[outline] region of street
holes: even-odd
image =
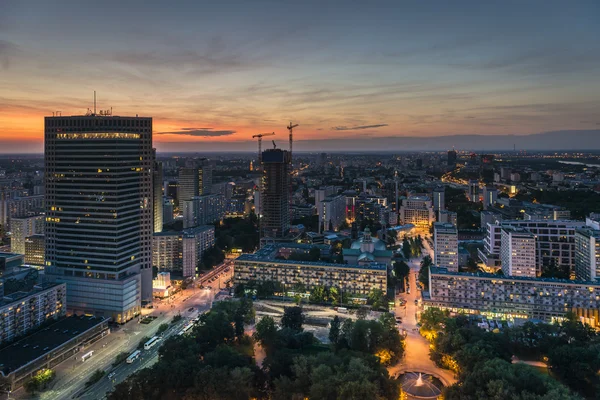
[[[417,323],[417,319],[419,308],[416,303],[421,302],[421,292],[417,287],[417,279],[420,266],[421,258],[414,258],[408,262],[411,271],[408,278],[409,281],[410,293],[406,292],[397,296],[397,300],[402,299],[406,301],[405,306],[400,306],[396,300],[395,315],[402,318],[402,322],[399,326],[400,332],[406,332],[405,342],[406,346],[404,358],[398,363],[388,368],[389,376],[395,376],[404,372],[408,372],[412,371],[430,373],[440,378],[446,386],[455,382],[454,374],[450,371],[442,369],[436,366],[429,356],[429,343],[425,338],[420,335]],[[433,257],[433,251],[425,237],[423,243],[424,247],[423,256],[429,255]]]
[[[143,337],[152,337],[160,325],[164,323],[170,324],[174,316],[181,314],[184,318],[169,328],[163,335],[163,340],[172,335],[178,333],[187,321],[211,308],[215,296],[233,274],[233,264],[231,260],[226,261],[196,280],[194,284],[167,299],[154,301],[152,309],[142,309],[142,315],[120,326],[111,329],[111,333],[104,338],[80,351],[75,357],[65,361],[54,368],[56,379],[52,382],[51,388],[34,397],[43,400],[57,400],[73,398],[81,393],[91,375],[98,369],[106,371],[106,376],[87,390],[80,398],[87,399],[100,399],[117,384],[138,370],[151,365],[157,361],[160,344],[147,351],[143,349],[141,357],[132,364],[122,363],[114,369],[115,375],[110,381],[107,377],[113,371],[112,365],[117,355],[122,352],[132,353],[136,348]],[[31,399],[24,389],[20,388],[11,394],[11,399]],[[147,316],[157,317],[150,324],[142,324],[138,321]],[[81,355],[93,350],[93,356],[84,362],[80,360]],[[187,311],[192,307],[194,311]],[[201,285],[207,286],[201,289]]]

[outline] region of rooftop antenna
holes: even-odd
[[[94,91],[94,115],[96,115],[96,91]]]

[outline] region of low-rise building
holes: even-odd
[[[361,295],[367,295],[374,289],[387,290],[387,268],[385,264],[370,263],[365,265],[328,263],[319,261],[297,261],[281,259],[278,245],[268,245],[253,254],[245,254],[237,258],[234,262],[234,284],[244,284],[255,281],[261,282],[266,281],[278,282],[290,289],[296,284],[303,284],[309,290],[318,287],[337,287],[343,292]]]
[[[452,272],[444,268],[431,267],[429,273],[429,291],[423,293],[423,303],[425,308],[436,307],[458,313],[479,314],[493,318],[511,320],[515,318],[536,319],[547,321],[563,318],[568,312],[573,312],[580,317],[582,321],[594,327],[599,327],[600,293],[600,282],[522,277],[509,277],[483,273],[468,273]]]
[[[402,205],[400,208],[400,224],[413,224],[418,229],[428,229],[435,220],[435,215],[431,199],[426,196],[413,196],[402,200]]]

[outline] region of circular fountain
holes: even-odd
[[[441,395],[443,386],[444,386],[440,380],[434,376],[426,373],[416,372],[406,372],[399,377],[402,392],[405,394],[408,399],[436,399]]]

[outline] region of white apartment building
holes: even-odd
[[[27,237],[37,234],[44,234],[45,216],[43,215],[36,215],[38,216],[22,217],[15,217],[11,218],[11,250],[13,253],[26,254],[25,243]]]
[[[196,196],[189,200],[182,200],[183,228],[189,228],[202,225],[212,224],[216,221],[220,221],[224,218],[226,209],[226,203],[224,195],[220,194],[207,194],[209,195]]]
[[[435,222],[434,225],[434,264],[438,266],[447,268],[450,271],[458,272],[458,232],[455,225],[448,223]]]
[[[413,196],[402,200],[402,205],[400,208],[400,216],[401,224],[413,224],[417,228],[424,229],[428,229],[435,220],[435,215],[431,199],[426,196]]]
[[[329,196],[320,202],[320,208],[318,209],[319,219],[320,223],[324,230],[329,230],[331,229],[337,231],[341,225],[345,222],[346,212],[346,198],[340,194],[336,196]]]
[[[575,270],[576,278],[580,280],[593,281],[600,278],[600,230],[585,228],[583,229],[577,229],[575,236]]]
[[[490,318],[503,320],[524,319],[540,319],[548,322],[563,318],[567,312],[573,312],[584,322],[594,327],[599,327],[600,295],[600,283],[596,282],[524,277],[503,277],[495,274],[477,273],[478,274],[451,272],[444,268],[431,267],[429,277],[429,291],[423,293],[423,308],[435,307],[458,313],[479,314]]]
[[[500,255],[502,270],[505,276],[528,277],[536,277],[536,262],[535,251],[536,247],[535,236],[530,232],[523,228],[504,226],[501,231],[501,238]]]

